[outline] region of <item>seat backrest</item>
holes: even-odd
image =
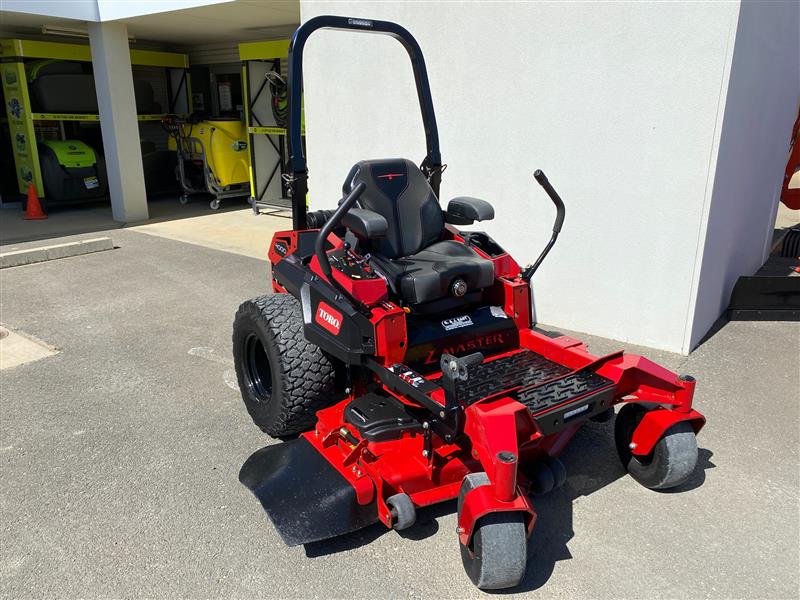
[[[444,228],[444,217],[437,198],[423,174],[415,164],[406,159],[361,160],[351,169],[343,186],[345,196],[361,181],[367,186],[359,200],[360,206],[378,213],[385,217],[389,225],[387,235],[372,244],[374,251],[388,258],[398,258],[415,254],[440,238]]]

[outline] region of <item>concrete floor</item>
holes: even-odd
[[[3,371],[0,415],[0,597],[200,597],[363,598],[386,597],[464,598],[481,596],[461,570],[452,504],[421,512],[417,525],[402,536],[376,526],[343,538],[304,547],[285,548],[255,500],[237,480],[239,466],[252,452],[271,441],[252,426],[231,380],[230,338],[232,317],[240,301],[267,290],[264,261],[125,229],[110,232],[117,250],[0,271],[2,321],[58,348],[57,355]],[[564,488],[534,503],[540,516],[529,546],[528,576],[516,592],[561,598],[731,598],[798,598],[798,527],[800,419],[800,324],[735,322],[723,326],[689,357],[633,348],[698,380],[696,404],[709,420],[699,438],[700,464],[695,477],[676,493],[656,493],[640,487],[622,471],[613,449],[611,424],[586,426],[563,456],[570,475]],[[619,347],[613,341],[589,338],[593,351],[601,354]]]
[[[0,206],[0,245],[3,251],[15,249],[29,242],[104,231],[126,227],[141,229],[145,232],[192,243],[199,243],[220,249],[252,256],[262,257],[264,245],[268,242],[273,231],[290,226],[290,212],[285,210],[273,210],[257,216],[240,200],[224,202],[218,211],[211,211],[206,200],[199,198],[191,201],[186,205],[181,205],[176,198],[162,196],[150,200],[148,204],[149,220],[141,223],[118,223],[113,220],[111,207],[104,203],[87,204],[68,207],[55,207],[49,214],[46,220],[25,221],[19,203],[13,203]]]

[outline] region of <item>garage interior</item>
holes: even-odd
[[[255,212],[283,215],[289,204],[282,173],[286,158],[280,109],[289,36],[300,22],[300,2],[278,2],[267,5],[236,1],[235,11],[211,6],[126,18],[124,22],[84,23],[76,20],[4,11],[0,17],[3,67],[14,71],[3,84],[24,79],[26,85],[15,108],[3,97],[7,111],[19,110],[18,128],[4,112],[0,121],[0,208],[4,217],[0,235],[4,244],[122,226],[209,215],[212,210],[230,211],[255,205]],[[45,221],[21,221],[31,186],[49,219]],[[132,98],[117,92],[132,84]],[[253,225],[253,220],[237,219],[237,224]],[[124,75],[129,64],[131,76],[127,82]]]

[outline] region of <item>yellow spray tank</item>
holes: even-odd
[[[212,209],[218,208],[220,200],[224,198],[250,196],[249,176],[250,162],[247,130],[245,124],[237,119],[218,119],[195,122],[182,122],[174,121],[169,124],[169,149],[179,151],[179,177],[184,193],[181,199],[182,203],[187,202],[189,194],[202,193],[210,193],[215,197],[211,204]],[[202,177],[186,172],[193,168],[202,168]]]

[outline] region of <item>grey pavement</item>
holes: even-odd
[[[116,250],[3,270],[0,274],[0,321],[58,347],[59,354],[0,373],[0,596],[7,598],[78,597],[374,598],[379,597],[469,598],[482,596],[467,579],[460,564],[452,503],[421,512],[417,525],[403,535],[376,526],[343,538],[306,547],[286,548],[251,494],[236,480],[240,464],[254,451],[271,441],[252,425],[231,382],[230,338],[232,317],[240,301],[266,291],[267,264],[261,260],[125,230],[111,231]],[[570,474],[564,488],[534,502],[540,516],[529,545],[528,575],[517,593],[541,598],[798,598],[798,502],[800,483],[800,324],[734,322],[721,327],[690,357],[632,348],[698,379],[696,405],[709,419],[699,438],[700,464],[695,477],[675,493],[647,491],[625,475],[613,448],[611,424],[590,424],[582,430],[562,457]],[[603,353],[621,346],[613,341],[588,338],[593,351]]]

